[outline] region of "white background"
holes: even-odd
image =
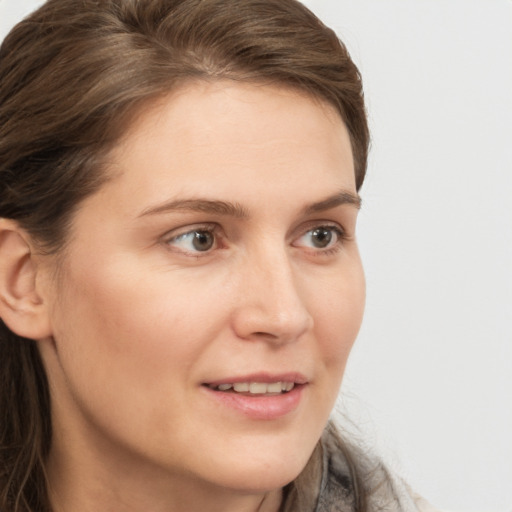
[[[305,2],[343,38],[363,74],[373,137],[373,146],[367,182],[364,186],[359,238],[367,275],[368,294],[366,318],[347,371],[340,409],[355,424],[361,438],[380,452],[421,493],[439,508],[464,512],[512,512],[512,62],[512,1],[504,0],[311,0]],[[40,2],[25,0],[0,0],[0,39],[23,14]]]

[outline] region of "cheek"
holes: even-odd
[[[199,293],[197,287],[187,285],[174,275],[143,271],[134,264],[122,264],[118,259],[115,265],[90,265],[87,271],[70,271],[65,279],[66,287],[58,291],[54,314],[55,324],[54,337],[57,350],[49,361],[49,373],[59,397],[54,401],[61,404],[57,413],[61,418],[80,417],[82,413],[104,431],[133,440],[150,431],[175,431],[180,420],[188,417],[187,404],[194,377],[194,366],[203,356],[209,340],[214,339],[220,329],[219,308],[211,299],[210,293]],[[183,289],[182,293],[175,293],[180,282]],[[81,413],[76,414],[77,404]]]
[[[315,303],[315,321],[316,335],[325,365],[329,376],[340,383],[351,350],[354,344],[362,322],[365,303],[365,280],[361,264],[359,262],[337,280],[332,280],[329,287]]]
[[[81,361],[81,368],[87,361],[93,366],[96,373],[103,372],[111,377],[138,379],[138,384],[144,386],[155,382],[155,372],[169,374],[169,368],[175,368],[182,372],[194,362],[206,339],[211,338],[221,327],[223,316],[221,302],[213,299],[214,291],[220,288],[215,282],[184,280],[177,272],[148,269],[134,261],[118,258],[110,263],[92,264],[86,269],[70,272],[66,278],[66,289],[60,290],[55,338],[66,344],[63,350],[69,354],[68,362]]]

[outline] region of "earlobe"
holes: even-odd
[[[36,285],[38,268],[28,235],[19,226],[16,222],[8,219],[0,219],[0,317],[11,331],[20,336],[36,340],[42,339],[51,335],[46,303],[38,292]]]

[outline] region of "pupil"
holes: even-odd
[[[329,230],[324,228],[320,228],[313,231],[313,241],[314,245],[318,248],[324,248],[329,245],[332,240],[332,232]]]
[[[212,248],[213,244],[213,237],[211,233],[206,231],[199,231],[195,233],[193,243],[194,248],[199,251],[206,251]]]

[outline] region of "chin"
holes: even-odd
[[[234,460],[229,461],[224,459],[221,467],[210,468],[210,473],[214,478],[214,483],[218,486],[235,490],[242,493],[256,494],[271,491],[285,486],[297,478],[308,462],[314,447],[307,451],[302,446],[288,452],[281,450],[265,451],[261,450],[257,453],[245,452],[240,452],[239,456]]]
[[[216,482],[220,487],[228,488],[244,494],[260,494],[270,492],[274,490],[282,488],[297,478],[297,477],[303,469],[302,465],[301,467],[290,469],[284,471],[276,470],[271,467],[263,467],[251,469],[246,467],[244,472],[233,475],[227,475],[222,481]]]

